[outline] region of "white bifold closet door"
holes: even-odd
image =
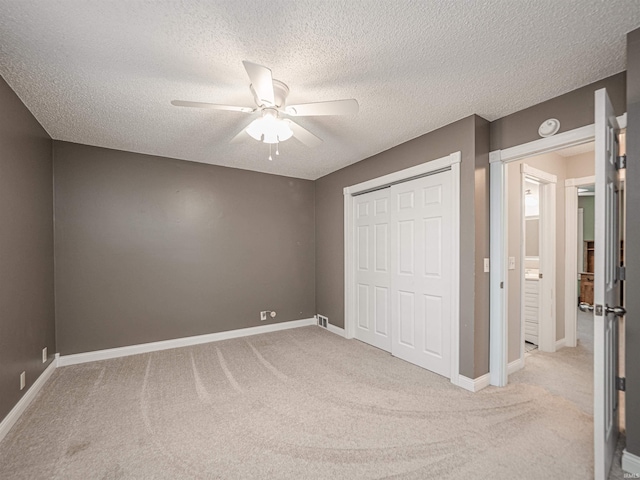
[[[450,377],[451,294],[452,290],[452,203],[451,170],[399,184],[391,187],[390,205],[393,222],[391,245],[393,294],[391,303],[392,313],[392,354],[444,376]]]
[[[356,228],[355,232],[356,294],[357,315],[355,333],[355,338],[387,351],[391,351],[390,298],[390,229],[389,188],[380,190],[357,196],[354,203]]]
[[[358,196],[355,203],[356,235],[356,275],[357,315],[356,338],[391,352],[395,356],[450,378],[452,269],[452,175],[450,170],[394,185],[389,188]]]

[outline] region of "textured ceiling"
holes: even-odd
[[[640,25],[639,0],[435,1],[262,1],[0,0],[0,72],[54,139],[298,177],[314,179],[471,114],[493,120],[625,69],[625,34]],[[281,155],[268,162],[268,146],[250,139],[240,144],[227,143],[252,117],[242,113],[172,107],[171,99],[254,106],[242,60],[249,60],[272,68],[274,77],[290,85],[289,104],[351,98],[359,100],[361,112],[351,117],[298,117],[300,124],[325,140],[319,148],[308,149],[293,138],[281,145]]]

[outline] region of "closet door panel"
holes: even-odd
[[[392,313],[392,354],[413,363],[445,376],[450,377],[452,266],[452,173],[447,171],[392,186],[390,193],[391,257]]]

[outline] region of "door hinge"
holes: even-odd
[[[603,316],[603,306],[601,305],[595,305],[595,315],[598,316]]]
[[[543,274],[541,273],[539,273],[539,279],[543,279]]]
[[[504,287],[504,282],[502,282],[504,281],[500,282],[500,288],[503,289]]]
[[[618,280],[625,281],[626,279],[626,268],[625,266],[621,266],[619,267],[618,268]]]
[[[624,377],[616,377],[616,390],[621,391],[626,391],[626,378]]]
[[[617,157],[616,166],[616,168],[617,170],[626,169],[627,160],[626,153],[625,155],[621,155]]]

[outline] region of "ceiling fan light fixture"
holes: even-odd
[[[311,148],[316,147],[322,144],[322,140],[301,125],[288,118],[282,119],[280,115],[301,117],[336,115],[350,115],[357,114],[359,110],[358,102],[354,99],[345,99],[293,105],[286,106],[286,100],[289,94],[289,87],[281,81],[273,78],[272,72],[268,67],[244,60],[243,64],[250,81],[249,88],[254,98],[256,108],[179,100],[170,101],[174,106],[202,108],[217,110],[222,110],[252,114],[256,112],[261,113],[261,118],[255,120],[232,138],[231,143],[239,142],[246,137],[245,132],[254,139],[270,145],[285,141],[294,136],[304,145]],[[280,152],[276,148],[276,156]]]
[[[256,140],[261,141],[263,133],[262,122],[262,118],[252,121],[246,129],[246,131],[250,136]]]
[[[265,109],[263,117],[255,120],[246,128],[246,132],[253,138],[268,144],[275,144],[287,140],[293,136],[293,132],[287,122],[277,117],[277,114]]]
[[[293,136],[293,132],[290,127],[288,122],[284,120],[279,120],[277,125],[278,133],[278,140],[281,141],[285,141],[292,137]]]
[[[272,130],[270,131],[265,131],[263,137],[263,142],[269,144],[273,144],[278,143],[278,139],[277,132]]]

